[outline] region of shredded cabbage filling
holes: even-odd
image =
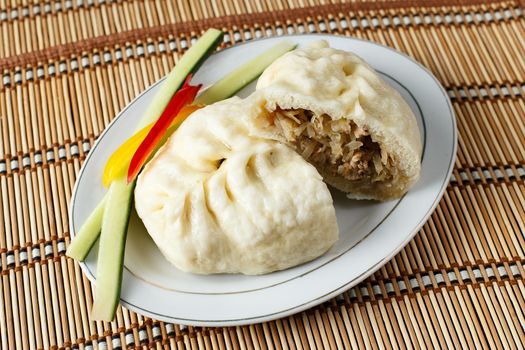
[[[373,182],[386,180],[393,176],[394,169],[392,159],[386,151],[382,150],[379,144],[373,141],[367,130],[346,119],[334,120],[325,114],[316,115],[310,111],[302,109],[278,109],[273,114],[273,123],[290,144],[301,154],[303,158],[318,168],[330,173],[335,176],[341,176],[350,181],[369,181]]]

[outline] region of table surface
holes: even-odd
[[[404,0],[340,3],[317,0],[225,1],[191,0],[178,1],[78,0],[0,0],[0,253],[0,349],[51,348],[245,348],[249,349],[284,348],[519,348],[525,345],[525,186],[525,21],[522,2],[516,1],[414,1]],[[212,328],[188,327],[156,321],[119,307],[114,323],[91,322],[92,287],[75,262],[64,255],[70,240],[68,229],[68,204],[76,177],[89,149],[111,119],[135,96],[168,72],[191,42],[211,25],[228,32],[223,47],[273,34],[322,32],[371,40],[403,51],[430,69],[448,91],[459,127],[459,146],[453,176],[437,209],[413,240],[385,266],[356,287],[319,306],[293,316],[266,323],[240,327]]]

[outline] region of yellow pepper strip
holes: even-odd
[[[153,122],[140,130],[127,140],[111,155],[106,164],[103,174],[103,183],[107,188],[113,180],[120,177],[124,177],[127,173],[131,159],[138,148],[154,124]],[[187,105],[181,110],[168,129],[165,140],[174,132],[190,114],[203,106],[201,105]]]

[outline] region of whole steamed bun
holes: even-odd
[[[165,257],[178,268],[184,271],[203,274],[226,273],[261,274],[291,267],[312,260],[326,252],[338,240],[338,230],[334,208],[329,190],[316,169],[289,147],[278,142],[254,136],[249,133],[254,116],[265,112],[260,101],[233,98],[196,111],[186,120],[166,144],[146,166],[138,178],[135,193],[135,206],[149,233]]]

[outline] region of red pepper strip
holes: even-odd
[[[155,123],[145,138],[136,151],[131,160],[128,171],[127,181],[130,183],[134,180],[144,164],[147,160],[155,148],[156,144],[160,141],[175,117],[176,117],[184,106],[193,102],[202,85],[192,86],[188,84],[190,78],[189,76],[182,88],[176,92],[159,118]]]

